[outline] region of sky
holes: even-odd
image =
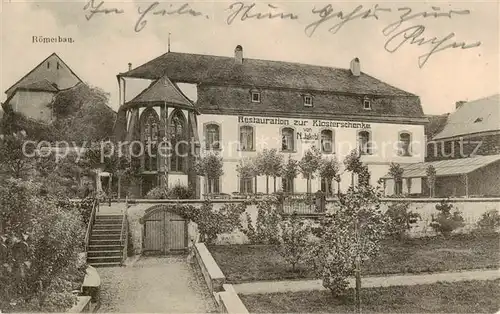
[[[140,13],[153,5],[152,1],[65,1],[27,1],[2,0],[1,12],[0,71],[1,101],[5,100],[5,91],[49,55],[55,51],[83,81],[103,89],[110,94],[110,106],[116,110],[118,106],[118,87],[116,75],[127,70],[129,61],[134,68],[166,52],[170,33],[170,51],[227,56],[233,56],[236,45],[242,45],[244,58],[269,59],[343,68],[349,68],[350,61],[357,56],[360,60],[362,71],[398,88],[419,95],[425,114],[439,114],[454,111],[456,101],[477,99],[499,93],[499,3],[495,1],[467,2],[420,1],[398,2],[320,2],[304,1],[208,2],[184,2],[161,1],[140,20]],[[285,18],[264,19],[248,18],[243,20],[241,11],[231,23],[228,18],[242,6],[256,4],[248,13],[292,13],[297,19]],[[73,43],[33,43],[33,36],[73,38]],[[200,13],[197,17],[190,14],[152,14],[158,10],[175,11],[184,6]],[[414,18],[402,21],[402,15],[411,9],[411,14],[427,12],[453,13],[437,18],[430,14],[417,14]],[[319,24],[312,35],[310,25],[320,19],[320,15],[312,10],[330,13],[330,18]],[[92,17],[90,10],[100,5],[99,9],[109,9],[110,13],[95,13]],[[347,21],[350,12],[352,17],[371,9],[371,13]],[[331,28],[342,21],[337,12],[342,12],[345,23],[338,29]],[[425,64],[419,63],[419,56],[431,53]],[[391,32],[387,27],[399,21],[400,25]],[[439,49],[455,43],[458,48]],[[405,41],[405,36],[415,35],[414,44],[409,38]],[[462,50],[462,44],[471,46]],[[137,32],[136,24],[143,28]]]

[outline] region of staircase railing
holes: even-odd
[[[121,229],[120,242],[122,249],[123,256],[122,257],[122,264],[124,263],[127,257],[128,237],[128,227],[127,218],[128,208],[128,204],[127,199],[125,203],[125,208],[123,212],[122,225]]]
[[[97,213],[99,206],[99,202],[97,198],[93,200],[92,208],[88,223],[85,238],[85,252],[87,252],[89,247],[90,238],[92,231],[93,226],[95,222],[96,213]]]

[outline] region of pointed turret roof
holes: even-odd
[[[188,109],[194,109],[194,105],[179,89],[175,84],[173,84],[167,76],[164,76],[156,80],[147,88],[130,101],[126,103],[126,107],[142,104],[163,104],[167,103],[176,107]]]

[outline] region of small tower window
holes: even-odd
[[[312,96],[308,95],[305,95],[304,98],[304,106],[307,107],[312,107],[313,105],[313,100]]]
[[[363,106],[364,110],[370,110],[372,109],[371,104],[371,102],[369,98],[365,97],[363,100]]]
[[[259,102],[261,101],[261,97],[260,92],[256,91],[252,91],[251,94],[251,101],[254,102]]]

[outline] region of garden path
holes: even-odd
[[[436,273],[421,275],[401,275],[373,277],[362,277],[362,287],[366,288],[371,287],[406,286],[424,284],[429,284],[439,282],[450,282],[470,280],[492,280],[500,278],[500,270],[497,269],[493,270],[479,270],[455,272],[450,272]],[[287,280],[285,281],[265,281],[236,284],[232,285],[238,294],[251,294],[272,293],[326,290],[323,286],[321,280]],[[349,287],[355,287],[355,282],[354,278],[349,278]]]
[[[165,257],[141,257],[124,267],[98,268],[102,283],[100,296],[101,304],[98,312],[107,313],[115,312],[120,313],[206,313],[215,312],[216,308],[213,300],[201,276],[201,272],[185,260],[186,256],[169,256]]]

